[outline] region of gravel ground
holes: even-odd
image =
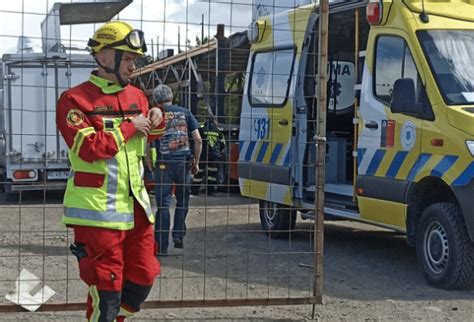
[[[289,240],[270,240],[260,231],[257,202],[242,197],[221,193],[210,197],[192,197],[187,223],[188,227],[184,250],[170,249],[172,255],[161,259],[163,273],[157,280],[148,300],[240,299],[245,298],[302,297],[311,296],[313,269],[306,267],[312,265],[312,222],[299,220]],[[316,305],[315,318],[326,321],[373,320],[474,321],[474,290],[450,291],[437,290],[427,285],[418,270],[414,249],[407,246],[404,237],[388,230],[348,221],[326,222],[325,232],[323,305]],[[62,210],[60,194],[53,194],[45,198],[40,194],[22,195],[21,206],[18,201],[0,204],[0,305],[10,304],[4,297],[14,286],[14,281],[22,267],[30,270],[57,292],[47,303],[84,302],[87,287],[78,279],[75,259],[68,254],[67,246],[71,241],[72,235],[58,224]],[[311,318],[312,305],[287,306],[209,308],[143,309],[132,321],[180,320],[306,320]],[[2,313],[0,321],[84,321],[84,312],[37,312],[33,313]]]

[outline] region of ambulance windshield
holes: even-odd
[[[474,56],[474,30],[430,30],[418,32],[418,36],[439,88],[444,98],[445,102],[449,105],[461,105],[474,104],[474,66],[472,59]]]

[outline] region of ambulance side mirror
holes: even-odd
[[[423,112],[423,108],[422,104],[416,102],[415,85],[413,79],[409,78],[403,78],[395,81],[393,89],[392,98],[390,106],[392,113],[401,113],[413,115],[421,114]]]

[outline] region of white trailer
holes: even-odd
[[[64,90],[87,80],[90,72],[94,66],[92,57],[86,52],[82,54],[71,55],[64,53],[57,53],[53,56],[48,56],[41,53],[23,54],[5,54],[2,58],[2,66],[4,82],[4,100],[0,108],[1,113],[0,122],[0,167],[6,193],[22,190],[63,189],[68,173],[68,167],[67,148],[56,127],[55,120],[55,106],[60,95]]]
[[[0,181],[7,197],[12,193],[24,190],[43,190],[64,189],[69,171],[67,147],[56,126],[55,119],[56,102],[63,91],[87,80],[96,63],[88,51],[65,47],[61,42],[60,25],[99,22],[108,21],[133,0],[100,1],[96,0],[92,2],[56,3],[41,25],[42,33],[42,53],[25,53],[22,38],[18,54],[3,54],[0,73],[2,77],[0,103]]]

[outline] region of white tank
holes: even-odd
[[[32,39],[26,36],[19,36],[18,38],[16,52],[17,54],[26,53],[38,53],[42,52],[41,45],[42,44],[37,43]]]

